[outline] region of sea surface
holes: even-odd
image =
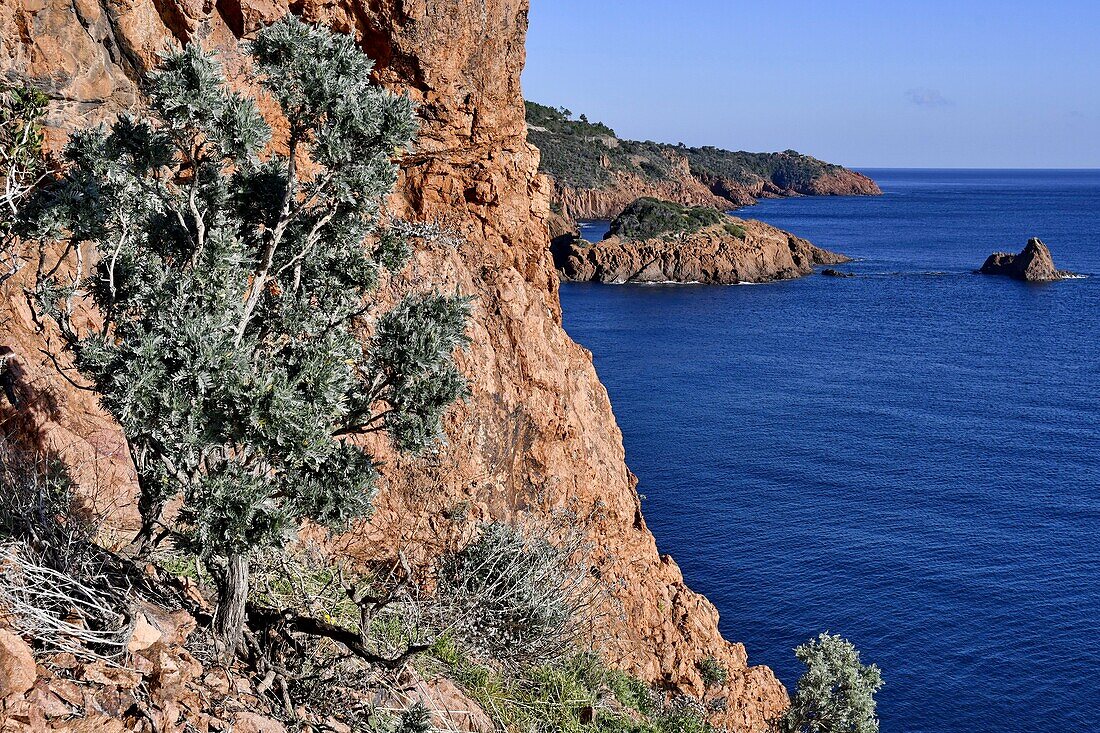
[[[717,604],[726,637],[746,643],[751,663],[770,665],[790,690],[802,672],[792,647],[823,630],[843,634],[884,671],[879,710],[884,733],[1062,733],[1100,730],[1100,171],[873,171],[884,197],[776,199],[739,212],[800,234],[819,245],[854,256],[852,280],[813,276],[793,282],[755,286],[621,286],[566,284],[561,291],[566,327],[593,355],[623,431],[629,465],[639,477],[646,517],[662,551],[675,556],[689,584]],[[1049,244],[1059,267],[1092,276],[1037,286],[972,273],[993,250],[1020,251],[1031,235]],[[596,238],[607,225],[595,221],[585,231]]]

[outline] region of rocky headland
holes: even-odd
[[[1000,252],[992,254],[978,271],[979,274],[1004,276],[1027,282],[1048,282],[1075,277],[1074,273],[1056,269],[1050,249],[1038,238],[1031,238],[1023,250],[1018,254]]]
[[[807,195],[877,195],[882,193],[875,181],[862,174],[791,150],[774,153],[733,152],[709,146],[700,148],[620,139],[609,126],[588,121],[583,115],[576,120],[566,111],[527,102],[528,139],[541,151],[540,171],[551,177],[553,185],[553,208],[569,219],[611,219],[639,197],[653,197],[690,206],[707,206],[722,210],[751,205],[759,199]]]
[[[613,223],[607,238],[598,243],[559,238],[554,248],[556,264],[564,280],[610,283],[685,283],[718,284],[761,283],[798,278],[812,273],[814,266],[847,263],[849,258],[817,247],[808,241],[759,221],[736,218],[704,207],[690,208],[651,199],[641,199],[631,204]]]
[[[442,222],[458,242],[427,243],[392,284],[394,292],[434,289],[474,296],[470,349],[460,355],[460,367],[470,380],[471,396],[448,415],[446,448],[424,459],[405,458],[381,443],[370,450],[381,459],[384,479],[372,520],[328,541],[344,558],[365,563],[395,556],[399,550],[412,563],[430,563],[441,547],[488,521],[550,521],[566,512],[590,545],[591,574],[604,588],[607,607],[596,633],[608,664],[659,688],[724,702],[713,708],[713,722],[734,733],[759,731],[789,703],[786,692],[769,668],[749,665],[745,648],[721,636],[715,606],[686,586],[675,560],[659,553],[644,517],[606,391],[594,371],[591,354],[573,342],[562,328],[557,276],[547,244],[551,186],[538,172],[539,152],[529,143],[520,86],[529,5],[526,0],[443,0],[192,2],[178,0],[14,0],[0,4],[0,79],[35,85],[50,97],[48,140],[56,148],[73,129],[111,118],[141,102],[141,77],[158,63],[158,51],[193,40],[222,53],[231,76],[242,62],[241,40],[289,11],[355,37],[377,64],[376,79],[416,101],[421,128],[415,152],[404,159],[392,210],[410,219]],[[281,731],[270,707],[258,701],[262,680],[203,667],[186,648],[186,639],[161,628],[165,641],[131,669],[103,671],[65,659],[32,668],[18,642],[8,639],[21,674],[19,685],[3,691],[6,730],[198,730]],[[0,289],[0,346],[14,401],[0,397],[2,429],[65,461],[104,544],[122,543],[137,527],[134,469],[121,430],[94,397],[61,374],[52,361],[68,364],[51,333],[35,325],[17,277]],[[813,260],[814,252],[781,233],[758,235],[758,225],[745,223],[747,235],[781,271],[801,271]],[[446,678],[412,682],[413,695],[438,710],[472,707],[416,690],[455,687]],[[706,684],[700,670],[705,661],[727,670],[719,686]],[[478,729],[491,725],[483,712],[461,725]],[[132,689],[155,691],[132,706]],[[747,261],[737,277],[754,276]]]

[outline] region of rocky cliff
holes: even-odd
[[[704,690],[697,663],[712,656],[731,669],[723,693],[729,702],[717,721],[735,731],[763,730],[765,719],[785,707],[786,694],[769,669],[749,666],[743,646],[722,639],[714,606],[687,588],[673,559],[660,555],[645,523],[607,395],[592,366],[591,355],[571,341],[562,328],[555,269],[546,247],[550,186],[538,173],[538,152],[527,142],[521,86],[528,0],[294,0],[7,0],[0,9],[0,64],[5,78],[31,81],[49,94],[54,143],[75,125],[106,118],[141,102],[137,81],[164,46],[192,40],[223,51],[230,71],[239,63],[238,43],[261,24],[290,11],[354,35],[377,62],[380,81],[410,94],[418,104],[422,130],[417,151],[406,159],[394,207],[406,216],[437,221],[463,236],[457,247],[439,243],[419,252],[394,287],[457,289],[476,297],[471,346],[461,365],[472,381],[472,397],[449,416],[447,447],[429,458],[413,461],[390,455],[373,520],[338,540],[348,553],[368,559],[403,548],[412,557],[428,558],[439,542],[481,520],[571,512],[592,542],[592,567],[612,598],[602,633],[610,662],[653,683],[698,694]],[[0,300],[1,340],[18,405],[0,398],[4,431],[16,430],[61,454],[76,468],[86,498],[111,534],[130,530],[134,513],[129,459],[119,431],[93,400],[60,376],[44,354],[54,347],[31,321],[17,282],[9,282]]]
[[[563,248],[556,248],[555,259],[563,278],[576,281],[592,281],[608,283],[686,283],[719,284],[760,283],[791,279],[810,274],[815,265],[837,264],[849,261],[847,257],[817,247],[805,240],[761,222],[729,217],[729,223],[713,225],[691,233],[674,236],[659,236],[639,241],[613,236],[594,244],[578,240]]]
[[[774,153],[735,152],[712,147],[693,147],[620,139],[610,127],[544,105],[526,102],[529,137],[542,153],[540,167],[553,181],[552,205],[564,216],[574,219],[612,219],[630,203],[641,197],[652,197],[689,206],[709,206],[722,210],[752,205],[759,199],[805,195],[881,195],[878,184],[863,174],[791,150]]]

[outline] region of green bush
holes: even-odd
[[[728,678],[728,669],[714,657],[709,657],[698,663],[697,667],[704,683],[708,687],[720,687],[725,684]]]
[[[675,203],[648,197],[643,197],[633,202],[611,223],[608,235],[633,240],[646,240],[659,236],[692,233],[709,226],[721,223],[727,217],[717,210],[706,207],[686,207]]]
[[[747,232],[744,226],[731,222],[724,225],[724,227],[726,232],[735,237],[744,240],[747,236]]]
[[[874,695],[884,685],[880,671],[876,665],[863,666],[855,645],[839,636],[824,633],[797,648],[794,653],[806,667],[806,671],[797,684],[790,708],[775,724],[777,733],[878,733],[879,726]]]
[[[232,91],[217,59],[194,43],[167,55],[146,86],[150,103],[141,116],[123,115],[113,125],[74,132],[65,151],[65,174],[26,207],[23,217],[38,238],[67,240],[63,256],[80,263],[82,242],[99,248],[92,269],[43,268],[36,301],[42,316],[53,319],[92,389],[123,428],[138,472],[143,527],[133,551],[141,555],[169,535],[222,567],[213,628],[228,658],[241,638],[252,554],[264,548],[280,548],[305,520],[337,529],[369,513],[377,475],[376,463],[350,437],[384,432],[401,451],[424,451],[442,437],[443,412],[468,390],[452,356],[464,344],[469,300],[432,293],[412,293],[392,307],[376,292],[383,274],[401,269],[410,251],[402,232],[385,213],[384,203],[399,174],[394,155],[415,140],[416,120],[411,99],[380,88],[371,78],[373,63],[351,39],[290,17],[263,28],[249,45],[254,85],[268,92],[285,117],[286,149],[270,146],[271,131],[254,98]],[[75,304],[86,297],[97,307],[101,321],[72,320]],[[182,501],[177,521],[167,521],[164,509],[176,498]]]

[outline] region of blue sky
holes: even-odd
[[[863,167],[1100,167],[1100,3],[1096,0],[999,0],[824,1],[692,0],[532,0],[524,91],[528,99],[564,107],[611,125],[623,137],[761,151],[794,148],[834,162]]]

